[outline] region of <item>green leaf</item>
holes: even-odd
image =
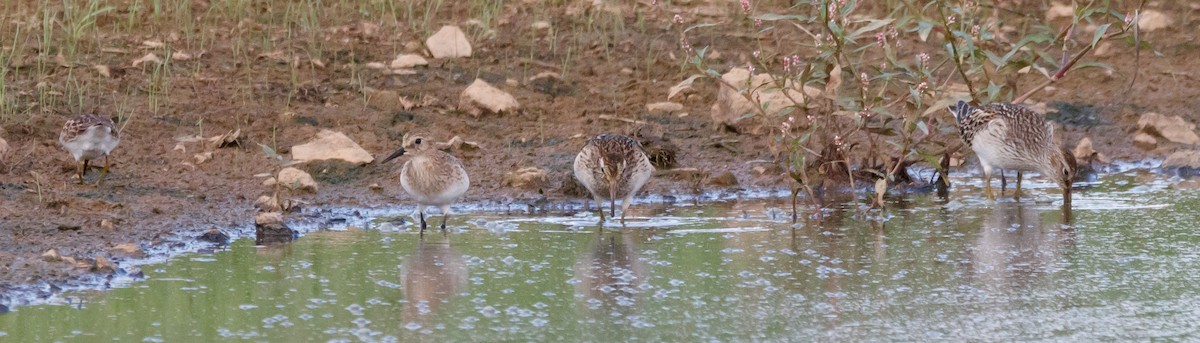
[[[717,23],[699,23],[701,24],[697,24],[687,27],[683,32],[685,33],[690,31],[694,29],[708,27],[720,25]]]
[[[1073,71],[1088,68],[1100,68],[1112,71],[1116,70],[1111,66],[1107,64],[1099,62],[1084,62],[1078,63],[1072,67],[1071,71]]]
[[[277,154],[276,150],[264,144],[260,143],[259,144],[263,150],[265,155],[270,158],[275,159],[280,159],[281,161],[281,157]]]
[[[868,19],[869,24],[858,29],[849,34],[849,38],[853,39],[864,33],[876,30],[882,27],[892,23],[895,19]]]
[[[960,98],[948,97],[942,99],[935,102],[922,113],[922,116],[927,116],[932,113],[936,111],[943,110],[948,110],[951,105],[955,104],[959,101],[969,101],[969,98]]]
[[[920,39],[923,42],[927,41],[928,37],[931,32],[934,25],[932,22],[922,20],[922,21],[918,22],[918,27],[917,31]]]
[[[1102,25],[1097,28],[1090,45],[1093,48],[1095,48],[1097,44],[1104,35],[1106,31],[1111,27],[1111,23],[1107,23]]]

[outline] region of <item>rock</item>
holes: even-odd
[[[672,102],[657,102],[657,103],[646,104],[647,111],[651,114],[669,114],[683,111],[683,105],[678,103]]]
[[[1157,146],[1157,139],[1153,136],[1149,134],[1142,132],[1138,132],[1133,138],[1133,145],[1143,150],[1154,150]]]
[[[316,134],[316,139],[301,145],[293,146],[291,150],[293,160],[303,162],[334,159],[341,160],[356,164],[365,164],[373,161],[374,157],[355,142],[342,133],[328,130],[322,130]]]
[[[1146,10],[1140,14],[1138,22],[1139,29],[1144,32],[1150,32],[1169,27],[1174,25],[1174,20],[1170,17],[1162,12],[1154,10]]]
[[[1179,151],[1172,154],[1167,157],[1162,164],[1162,168],[1167,171],[1172,172],[1178,176],[1186,178],[1196,176],[1200,176],[1200,151],[1196,150],[1188,150],[1184,151]]]
[[[261,211],[265,211],[269,212],[280,211],[284,210],[280,205],[276,199],[277,198],[267,195],[262,195],[254,202],[254,207]]]
[[[620,73],[624,75],[632,75],[633,73],[633,69],[627,67],[625,68],[620,69],[619,73]]]
[[[63,260],[63,258],[57,251],[57,250],[53,248],[48,250],[41,255],[42,259],[48,262],[58,262]]]
[[[814,87],[804,87],[803,94],[790,80],[786,81],[789,87],[785,96],[784,91],[773,85],[775,81],[770,74],[755,74],[747,85],[747,79],[751,77],[750,71],[743,68],[735,68],[721,76],[723,81],[729,84],[756,90],[750,96],[764,106],[764,111],[769,115],[776,115],[788,108],[795,105],[788,95],[797,102],[803,102],[806,94],[815,97],[822,93]],[[746,128],[739,122],[748,114],[759,114],[755,109],[755,104],[746,99],[744,95],[740,94],[738,89],[731,88],[722,84],[719,88],[716,102],[712,105],[711,119],[715,125],[727,125],[741,131]]]
[[[265,213],[260,213],[255,216],[255,225],[264,225],[274,223],[282,223],[284,219],[283,214],[279,212],[263,212]]]
[[[485,112],[500,114],[501,113],[509,113],[518,109],[521,106],[513,96],[499,89],[492,86],[481,79],[476,79],[473,83],[464,90],[460,96],[459,105],[459,109],[466,111],[475,116],[479,116]]]
[[[456,26],[451,26],[447,25],[431,36],[425,42],[426,46],[433,57],[438,59],[445,58],[470,57],[472,54],[472,48],[466,36],[461,29]]]
[[[1102,154],[1094,150],[1092,141],[1086,137],[1080,140],[1073,152],[1073,154],[1077,161],[1090,163],[1096,161],[1103,163],[1109,163],[1108,159]]]
[[[0,139],[0,159],[7,155],[10,149],[9,145],[5,139],[1,138]]]
[[[289,167],[281,170],[278,177],[279,183],[288,188],[294,190],[300,190],[312,192],[316,192],[318,189],[318,185],[311,175],[304,171],[293,167]]]
[[[709,179],[708,182],[711,185],[719,187],[730,187],[738,185],[738,181],[732,172],[726,171],[722,173]]]
[[[115,230],[115,226],[111,219],[102,219],[100,225],[101,228],[105,230]]]
[[[1052,21],[1059,18],[1072,18],[1074,15],[1074,8],[1071,4],[1066,4],[1055,2],[1051,3],[1050,7],[1047,11],[1046,16],[1046,21]]]
[[[230,236],[217,228],[213,227],[208,229],[202,234],[196,237],[197,240],[214,243],[221,244],[229,244]]]
[[[125,244],[120,244],[110,249],[110,250],[115,256],[131,258],[143,258],[148,255],[135,244],[131,243],[123,243]]]
[[[272,187],[276,185],[277,184],[277,180],[273,177],[268,177],[263,181],[262,185],[266,187]]]
[[[1167,116],[1152,112],[1142,114],[1138,121],[1138,128],[1144,132],[1158,135],[1172,142],[1191,145],[1200,144],[1200,137],[1194,132],[1196,125],[1188,122],[1180,116]]]
[[[425,66],[429,64],[424,58],[419,55],[413,54],[401,54],[395,59],[390,63],[390,68],[395,69],[407,68],[411,68],[419,66]]]
[[[292,229],[283,223],[283,217],[281,213],[275,212],[269,213],[262,213],[255,217],[256,226],[256,244],[259,245],[275,243],[289,242],[293,240],[298,236],[298,232]]]
[[[543,169],[535,167],[527,167],[506,174],[502,185],[527,190],[535,190],[544,188],[547,182],[548,178],[547,172]]]
[[[536,30],[546,30],[551,28],[552,27],[550,23],[546,21],[536,21],[531,24],[531,28],[532,28]]]
[[[90,269],[91,272],[100,273],[114,273],[116,270],[116,264],[112,262],[104,256],[97,256],[95,260]]]

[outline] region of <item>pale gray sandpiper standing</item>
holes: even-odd
[[[78,170],[79,183],[82,184],[89,165],[89,162],[103,156],[105,160],[105,164],[97,181],[97,185],[102,185],[109,168],[108,156],[118,144],[120,139],[118,131],[110,118],[94,114],[85,114],[67,121],[60,132],[59,142],[73,156],[76,161],[84,161]]]
[[[995,103],[979,107],[972,106],[961,100],[949,109],[954,115],[963,140],[977,155],[983,168],[988,199],[994,199],[990,182],[993,169],[1018,170],[1017,198],[1020,194],[1020,171],[1036,171],[1055,181],[1063,191],[1064,201],[1069,203],[1071,195],[1071,185],[1076,169],[1076,162],[1071,152],[1054,144],[1053,135],[1053,126],[1044,120],[1043,115],[1020,105],[1004,103]]]
[[[610,199],[611,216],[616,217],[616,200],[621,199],[622,216],[620,221],[624,223],[627,210],[633,197],[645,184],[650,178],[655,169],[647,157],[640,143],[625,135],[603,134],[589,140],[575,158],[574,165],[574,175],[592,195],[598,208],[601,222],[604,222],[604,213],[601,203],[604,198]]]
[[[402,146],[379,163],[384,163],[406,154],[412,157],[403,164],[400,173],[401,185],[407,193],[415,199],[418,204],[417,211],[420,219],[421,233],[426,229],[425,210],[427,206],[439,207],[443,215],[441,229],[445,230],[450,206],[463,196],[469,187],[469,178],[461,161],[451,155],[437,149],[432,142],[424,141],[422,136],[409,134],[404,137]]]

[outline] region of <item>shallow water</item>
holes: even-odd
[[[919,195],[888,202],[888,210],[859,213],[852,204],[828,211],[821,225],[810,219],[793,229],[783,200],[746,200],[698,206],[641,204],[627,228],[596,229],[592,215],[523,217],[482,214],[455,217],[449,234],[434,231],[421,238],[409,227],[379,224],[310,233],[292,244],[257,247],[246,239],[213,254],[189,254],[165,264],[143,266],[147,279],[108,291],[69,293],[53,305],[22,306],[0,317],[1,340],[32,341],[119,339],[131,341],[189,341],[218,337],[230,340],[313,341],[514,340],[518,341],[735,340],[1073,340],[1194,339],[1200,317],[1200,234],[1194,229],[1200,198],[1195,192],[1169,189],[1167,181],[1139,182],[1129,173],[1109,176],[1076,193],[1069,222],[1060,207],[1048,184],[1029,183],[1030,197],[1019,203],[1006,199],[992,204],[980,198],[978,188],[963,187],[947,202]]]

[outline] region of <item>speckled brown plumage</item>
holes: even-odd
[[[108,117],[92,114],[85,114],[67,121],[60,132],[59,142],[73,157],[77,161],[83,161],[78,173],[80,183],[82,183],[90,161],[101,157],[105,157],[105,166],[96,184],[102,184],[109,168],[108,156],[120,141],[120,135],[113,121]]]
[[[1071,181],[1075,168],[1074,159],[1070,152],[1055,145],[1053,138],[1053,127],[1045,121],[1042,115],[1021,105],[1002,103],[997,103],[976,107],[961,101],[949,108],[959,126],[962,139],[978,156],[984,171],[988,197],[992,198],[990,180],[993,168],[1021,171],[1036,171],[1049,178],[1055,180],[1064,191],[1064,197],[1069,198]]]
[[[600,208],[602,199],[609,198],[612,215],[615,216],[615,200],[622,199],[622,221],[633,197],[649,179],[654,169],[640,143],[629,137],[621,135],[604,134],[588,140],[574,161],[574,172],[577,179],[590,191]],[[601,208],[600,215],[603,221],[603,212]]]
[[[418,204],[417,211],[420,221],[422,233],[427,226],[424,213],[427,206],[439,207],[443,215],[441,229],[445,229],[450,206],[463,196],[469,187],[469,177],[461,161],[455,157],[437,149],[432,142],[427,142],[418,134],[409,134],[404,137],[402,147],[379,163],[384,163],[408,153],[411,157],[402,167],[400,171],[401,185],[407,193],[415,199]]]

